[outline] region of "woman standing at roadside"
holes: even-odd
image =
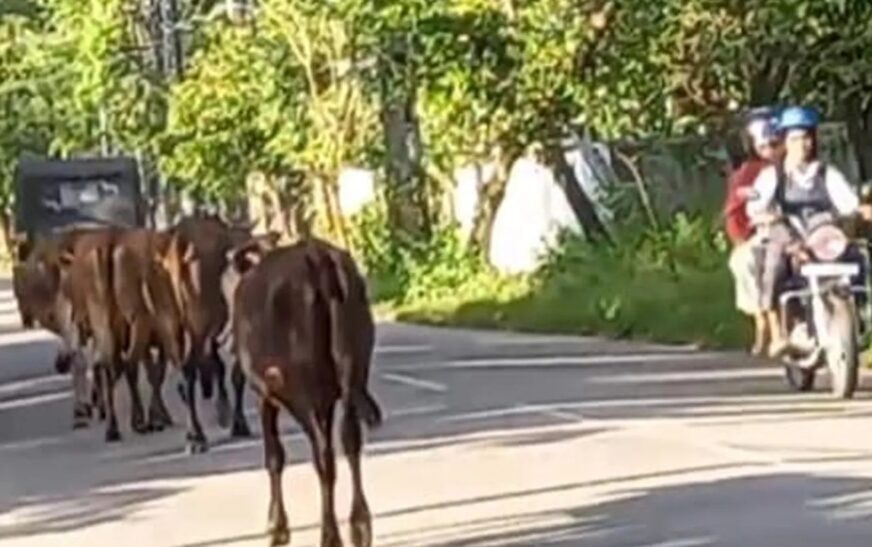
[[[730,177],[724,210],[727,235],[733,247],[729,261],[729,267],[734,277],[736,305],[740,311],[754,318],[755,328],[754,344],[750,352],[755,355],[763,355],[771,335],[769,322],[760,305],[760,281],[764,249],[754,236],[754,229],[746,212],[746,203],[753,192],[753,184],[762,170],[780,159],[783,152],[777,129],[775,114],[769,109],[756,109],[749,114],[745,127],[744,140],[749,157]]]

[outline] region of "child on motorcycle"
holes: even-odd
[[[776,120],[772,111],[767,108],[753,110],[747,118],[743,139],[744,146],[749,156],[730,177],[724,211],[727,235],[733,247],[729,260],[729,266],[734,278],[736,306],[740,311],[754,318],[755,334],[751,353],[758,356],[764,352],[769,334],[765,315],[760,306],[759,282],[763,251],[758,237],[754,237],[754,231],[746,212],[746,202],[753,184],[761,170],[780,158],[783,151],[776,128]]]
[[[772,337],[769,353],[770,357],[777,357],[790,348],[779,321],[776,302],[776,289],[785,272],[788,254],[794,254],[801,258],[804,253],[799,235],[788,221],[799,222],[804,232],[822,223],[859,213],[866,220],[872,219],[872,207],[861,204],[857,194],[839,170],[818,160],[817,128],[819,123],[818,113],[813,108],[791,107],[784,110],[779,117],[778,130],[784,138],[785,151],[784,160],[761,171],[753,185],[753,196],[747,203],[747,213],[752,223],[763,235],[765,242],[765,255],[760,286],[760,307],[764,312]]]

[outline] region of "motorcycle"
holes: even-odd
[[[868,273],[870,261],[868,247],[863,240],[850,240],[842,229],[832,222],[823,223],[805,231],[796,219],[786,218],[798,233],[802,242],[800,250],[793,255],[784,290],[779,293],[780,318],[783,330],[789,337],[789,350],[782,356],[786,379],[790,386],[799,391],[809,391],[813,389],[818,370],[826,365],[831,378],[831,391],[834,396],[845,399],[852,399],[858,383],[860,351],[868,345],[872,318],[872,305],[869,298],[870,286]]]

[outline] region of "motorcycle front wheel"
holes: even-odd
[[[826,359],[831,378],[831,392],[836,398],[849,399],[853,397],[858,382],[859,364],[856,317],[854,310],[853,302],[848,298],[840,296],[834,296],[830,298],[832,314],[830,320],[830,345],[826,349]]]

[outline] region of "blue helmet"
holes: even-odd
[[[819,123],[820,119],[818,112],[814,108],[804,107],[797,107],[789,107],[783,110],[779,118],[778,125],[778,129],[783,132],[793,129],[805,129],[812,130],[816,129]]]

